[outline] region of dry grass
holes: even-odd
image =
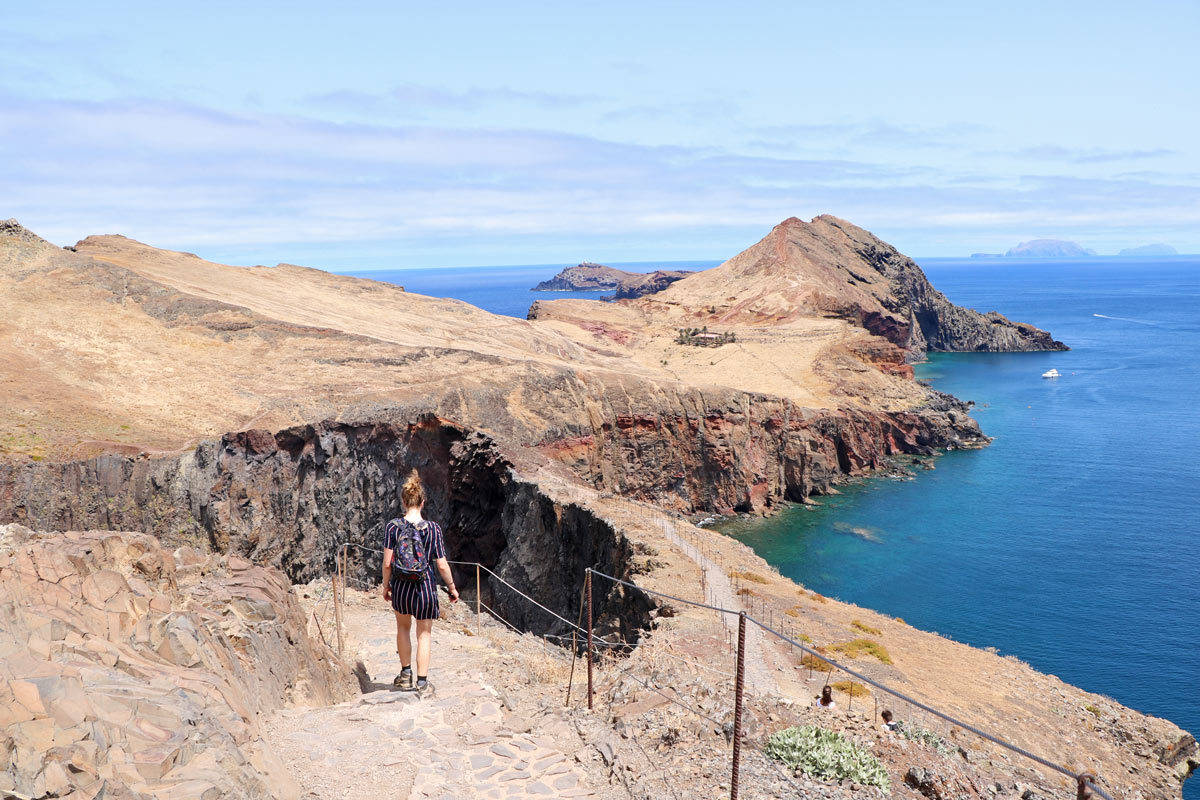
[[[768,579],[755,573],[747,571],[732,571],[732,577],[760,584],[768,584]]]
[[[532,685],[546,684],[551,685],[560,684],[565,687],[569,677],[571,664],[569,651],[552,645],[544,645],[539,638],[530,634],[519,636],[505,628],[488,626],[483,629],[482,634],[492,647],[509,654],[517,661],[512,674]],[[580,672],[576,669],[576,679]],[[518,640],[521,644],[515,645]]]
[[[804,653],[801,658],[801,666],[812,671],[823,672],[832,672],[834,667],[826,661],[818,657],[808,653]]]
[[[737,594],[741,596],[757,596],[757,593],[746,587],[744,587],[737,590]]]
[[[1083,707],[1084,710],[1099,718],[1103,715],[1098,708],[1093,705],[1088,704]]]
[[[842,654],[853,659],[864,655],[871,655],[884,664],[893,664],[892,659],[884,646],[870,639],[860,638],[852,641],[830,645],[828,649],[833,652]]]
[[[784,614],[794,617],[801,617],[803,613],[800,606],[796,606],[785,610]]]
[[[858,620],[854,620],[850,623],[850,627],[868,635],[873,635],[877,636],[881,635],[881,631],[878,629],[865,624]]]
[[[842,681],[831,684],[833,689],[848,695],[853,698],[856,698],[869,695],[870,693],[866,686],[859,683],[848,681]]]
[[[808,595],[810,599],[823,604],[828,602],[828,599],[816,592],[812,592]]]

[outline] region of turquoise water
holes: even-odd
[[[917,373],[939,388],[976,403],[973,415],[995,442],[984,450],[947,453],[909,482],[875,478],[846,488],[812,511],[797,507],[769,520],[734,521],[722,527],[747,543],[784,573],[819,592],[878,610],[973,645],[997,647],[1065,680],[1200,733],[1200,553],[1194,536],[1200,509],[1200,358],[1200,257],[1050,261],[924,259],[920,262],[934,284],[957,303],[1039,325],[1074,348],[1066,353],[934,355]],[[412,291],[459,298],[497,313],[524,317],[530,301],[568,296],[596,297],[596,293],[530,293],[528,288],[566,265],[358,273],[404,284]],[[1185,798],[1200,800],[1200,778],[1188,782]],[[625,266],[703,268],[717,262]],[[1063,374],[1057,381],[1039,377],[1052,366]]]
[[[1200,733],[1200,555],[1195,528],[1200,508],[1200,415],[1195,404],[1200,393],[1200,258],[1170,260],[989,263],[929,259],[921,263],[933,283],[954,301],[980,310],[996,310],[1047,329],[1074,349],[1067,353],[935,355],[917,373],[944,391],[977,403],[973,415],[995,442],[985,450],[949,452],[911,481],[869,480],[826,499],[815,512],[796,508],[769,520],[723,526],[786,574],[823,594],[867,606],[975,646],[994,646],[1077,685]],[[1192,780],[1185,796],[1200,798],[1200,781]],[[1063,375],[1056,380],[1039,377],[1053,366]]]

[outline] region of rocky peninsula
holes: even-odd
[[[611,291],[615,294],[601,299],[630,299],[660,291],[676,281],[693,273],[681,270],[656,270],[649,273],[635,273],[589,262],[584,262],[576,266],[566,268],[549,280],[540,282],[531,290],[547,292],[586,291]]]
[[[329,605],[304,605],[309,624],[299,621],[283,581],[325,588],[342,541],[370,547],[398,507],[398,481],[414,465],[427,477],[430,516],[444,522],[450,559],[480,563],[568,620],[579,617],[585,567],[673,594],[737,605],[795,623],[820,646],[842,646],[866,626],[891,656],[848,655],[857,668],[1035,750],[1099,772],[1111,791],[1168,800],[1197,761],[1196,744],[1185,732],[1002,658],[806,592],[734,542],[686,521],[698,512],[767,512],[786,501],[802,501],[886,464],[890,456],[988,444],[963,403],[913,381],[911,362],[929,351],[1062,349],[1047,331],[952,305],[896,249],[843,220],[783,221],[760,242],[714,270],[686,276],[658,293],[616,302],[538,301],[526,321],[499,317],[462,303],[296,266],[232,267],[110,235],[59,248],[12,222],[0,229],[0,523],[17,523],[0,542],[6,632],[0,663],[10,693],[0,731],[7,791],[37,797],[105,787],[136,797],[294,796],[277,771],[308,775],[318,761],[349,780],[353,755],[298,748],[288,732],[336,723],[352,739],[368,726],[400,741],[414,723],[374,691],[392,665],[366,634],[340,659],[328,647]],[[540,723],[580,766],[580,790],[604,798],[677,789],[684,796],[711,796],[714,772],[727,758],[728,700],[689,669],[728,669],[724,622],[639,589],[609,587],[595,595],[599,633],[636,648],[602,669],[611,714],[554,716],[560,672],[537,666],[547,647],[531,635],[462,643],[464,682],[486,683],[489,668],[527,676],[494,713],[478,695],[444,697],[445,762],[411,768],[406,785],[414,796],[437,796],[435,775],[461,773],[462,753],[494,735],[514,742],[480,758],[509,758]],[[848,715],[839,725],[882,751],[895,791],[906,797],[1018,798],[1064,791],[1059,779],[949,730],[949,753],[882,740],[869,719]],[[750,743],[804,716],[813,689],[794,650],[756,639]],[[123,741],[101,723],[126,719],[107,700],[71,716],[70,693],[172,680],[181,668],[207,699],[144,697],[157,728]],[[562,635],[569,627],[488,581],[478,591],[520,633]],[[183,709],[223,742],[220,756],[205,757],[180,721]],[[242,661],[236,687],[205,676],[222,651]],[[682,327],[734,334],[714,348],[677,342]],[[378,581],[378,563],[361,557],[348,564],[348,578],[369,587]],[[664,688],[707,711],[701,721],[657,700]],[[338,704],[356,657],[363,702]],[[856,788],[806,784],[814,797],[864,797]],[[362,597],[361,620],[386,632],[387,614]],[[637,749],[648,740],[667,757],[649,772]],[[268,671],[279,636],[301,649]],[[781,781],[766,761],[751,767],[763,787]],[[545,771],[555,742],[528,740]],[[238,619],[253,623],[263,645],[248,646]],[[84,604],[49,587],[80,587]]]

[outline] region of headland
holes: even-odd
[[[734,543],[686,523],[688,514],[739,511],[761,513],[829,491],[847,476],[868,474],[892,455],[984,446],[988,440],[961,402],[913,381],[911,362],[927,352],[1064,349],[1049,333],[1004,317],[955,306],[930,285],[915,263],[864,230],[832,217],[784,221],[758,243],[719,267],[682,278],[654,294],[613,303],[567,300],[534,303],[527,321],[498,317],[460,302],[416,295],[385,284],[293,266],[234,268],[114,236],[90,237],[64,250],[11,223],[0,234],[0,298],[5,392],[0,397],[0,519],[44,532],[102,530],[149,533],[185,565],[192,547],[216,574],[260,564],[293,582],[317,581],[331,573],[340,542],[373,545],[384,522],[398,511],[398,482],[414,465],[427,477],[430,517],[444,521],[451,559],[479,562],[570,618],[578,612],[586,567],[667,591],[700,586],[710,567],[756,576],[734,600],[804,621],[806,637],[833,646],[865,626],[886,643],[891,661],[849,655],[865,671],[979,722],[1029,748],[1095,768],[1115,787],[1137,787],[1145,797],[1177,798],[1180,778],[1196,760],[1196,744],[1184,731],[1038,674],[1019,662],[965,647],[861,609],[811,596]],[[633,590],[607,592],[596,601],[598,625],[627,643],[650,643],[673,631],[703,641],[716,633],[694,613]],[[1016,797],[1057,788],[1055,777],[1005,763],[997,752],[963,744],[967,756],[937,760],[921,752],[922,765],[971,796]],[[803,702],[809,689],[786,654],[763,647],[759,657],[763,729],[782,703]],[[487,600],[518,629],[540,632],[538,612],[499,592]],[[22,546],[54,550],[54,536],[22,534],[9,548],[19,578]],[[102,608],[117,595],[129,602],[133,630],[146,613],[113,581],[93,599]],[[22,674],[67,652],[52,646],[19,656]],[[916,763],[902,747],[888,756],[898,786]],[[121,626],[79,635],[142,648]],[[43,758],[20,774],[32,781],[62,778]],[[363,560],[351,573],[365,582],[378,579],[377,566]],[[187,766],[181,749],[152,780]],[[680,535],[702,544],[703,560],[689,556]],[[707,335],[733,334],[716,346],[695,346]],[[85,581],[97,568],[84,562],[73,567]],[[720,749],[700,731],[694,741]]]

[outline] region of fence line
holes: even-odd
[[[592,628],[592,575],[638,591],[720,614],[724,626],[725,614],[738,616],[737,670],[734,675],[665,653],[670,657],[735,679],[735,698],[731,800],[738,800],[741,738],[741,716],[743,695],[747,621],[798,650],[879,690],[954,726],[964,729],[988,741],[1073,780],[1076,784],[1078,800],[1086,800],[1093,791],[1105,800],[1114,800],[1097,782],[1096,776],[1085,772],[1078,773],[967,723],[847,667],[741,610],[736,610],[687,599],[648,588],[588,567],[585,571],[585,588],[588,625],[584,628],[548,608],[478,562],[449,561],[456,566],[475,566],[498,580],[522,598],[570,627],[576,635],[585,634],[588,666],[588,709],[593,707],[592,666],[599,647],[631,647],[625,643],[612,643],[594,636]],[[344,599],[348,546],[374,553],[383,551],[345,541],[335,556],[334,599],[339,655],[342,648],[341,604]],[[632,672],[632,666],[617,674],[629,677],[673,703],[723,728],[723,723],[669,695]],[[477,582],[476,614],[483,608],[518,634],[524,633],[496,611],[480,601],[481,587]],[[555,638],[566,640],[564,636],[549,634],[538,638]],[[341,579],[340,593],[337,583]]]

